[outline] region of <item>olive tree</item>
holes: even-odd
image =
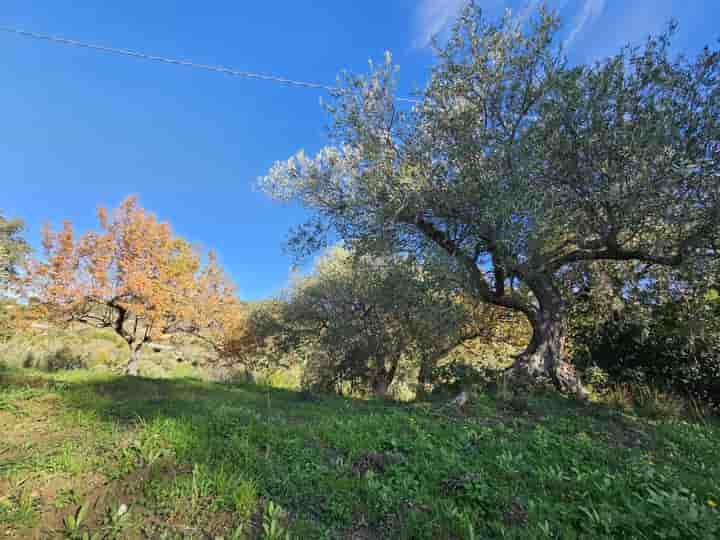
[[[296,280],[279,302],[274,303],[275,315],[269,327],[275,339],[273,346],[282,354],[304,352],[307,381],[327,391],[335,390],[344,382],[383,397],[404,366],[421,367],[435,361],[463,340],[471,337],[463,325],[467,309],[450,287],[439,286],[440,277],[433,274],[409,257],[360,255],[336,246],[319,259],[312,274]]]
[[[587,261],[678,267],[696,257],[717,256],[720,207],[720,52],[707,48],[692,59],[669,57],[671,28],[663,35],[649,38],[642,47],[623,47],[616,55],[590,65],[569,65],[556,38],[559,21],[543,9],[524,27],[508,15],[497,22],[487,21],[472,3],[459,18],[446,45],[440,50],[426,87],[411,109],[396,100],[396,70],[389,57],[366,76],[348,76],[330,107],[332,144],[312,158],[302,153],[275,165],[261,183],[267,192],[281,199],[298,201],[314,211],[315,219],[295,232],[294,244],[308,249],[321,245],[323,234],[330,230],[360,250],[388,244],[420,254],[441,248],[466,275],[465,291],[479,300],[524,313],[534,332],[525,351],[515,359],[514,373],[549,376],[564,391],[583,392],[573,369],[563,360],[564,320],[567,307],[564,274]]]
[[[19,306],[11,299],[3,297],[18,277],[18,272],[30,248],[21,235],[23,228],[23,223],[17,219],[7,219],[0,212],[0,342],[7,340],[11,337],[17,324]]]
[[[0,286],[5,286],[13,278],[17,276],[18,268],[29,250],[28,245],[22,237],[23,223],[17,219],[7,219],[0,212]]]

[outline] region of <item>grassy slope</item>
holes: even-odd
[[[126,365],[129,359],[129,349],[127,343],[111,329],[99,329],[83,325],[70,328],[51,327],[42,331],[36,330],[19,333],[0,345],[0,357],[5,365],[14,368],[33,368],[45,371],[81,366],[93,369],[104,369],[117,370]],[[180,370],[189,376],[209,375],[207,370],[194,368],[198,364],[202,365],[215,356],[213,352],[208,346],[189,336],[177,335],[166,337],[146,345],[141,352],[140,375],[156,378],[172,377]]]
[[[652,421],[595,404],[577,404],[552,395],[535,395],[526,400],[505,401],[493,396],[480,396],[469,411],[460,414],[439,405],[395,405],[327,397],[307,402],[293,391],[251,385],[223,386],[186,379],[168,380],[130,379],[79,371],[53,374],[7,371],[0,376],[0,538],[82,538],[85,531],[96,535],[91,538],[280,538],[284,529],[297,538],[720,538],[720,509],[712,506],[720,497],[720,428],[677,422]],[[81,524],[75,526],[69,518],[84,506]]]

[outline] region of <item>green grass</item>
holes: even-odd
[[[439,404],[399,404],[325,397],[308,400],[299,392],[262,385],[220,385],[189,379],[134,379],[84,371],[45,373],[6,370],[0,378],[0,537],[86,538],[441,538],[720,538],[720,464],[720,430],[713,422],[691,423],[675,418],[664,419],[598,403],[579,404],[547,392],[509,400],[501,395],[479,395],[462,414]]]
[[[129,360],[129,349],[127,343],[111,329],[99,329],[81,325],[69,328],[53,327],[40,331],[18,333],[6,342],[0,342],[0,356],[3,364],[11,368],[27,368],[49,372],[70,369],[85,368],[93,370],[120,372]],[[141,375],[152,378],[172,378],[178,376],[199,377],[211,375],[198,366],[216,357],[214,351],[204,343],[187,336],[174,336],[145,346],[141,352],[139,369]]]

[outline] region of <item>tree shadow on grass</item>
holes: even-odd
[[[358,415],[369,408],[378,408],[382,406],[359,400],[330,396],[314,397],[309,401],[304,393],[288,389],[270,387],[249,383],[226,384],[206,382],[193,378],[157,379],[124,376],[105,380],[69,383],[63,393],[67,404],[79,408],[94,410],[109,419],[125,420],[134,418],[179,417],[212,415],[218,411],[218,407],[241,409],[263,415],[268,415],[312,418],[320,414],[327,414],[338,409],[358,409]]]
[[[68,418],[86,419],[91,443],[93,428],[113,434],[110,448],[106,447],[106,462],[120,471],[119,482],[141,471],[142,481],[133,481],[133,504],[146,506],[157,522],[167,511],[178,521],[215,533],[230,513],[241,512],[258,530],[266,503],[271,500],[289,510],[298,537],[313,538],[330,529],[351,534],[356,524],[375,524],[368,538],[396,537],[401,530],[409,537],[451,538],[458,518],[454,507],[478,516],[478,503],[468,496],[477,478],[468,472],[487,470],[488,491],[483,506],[492,518],[504,522],[515,485],[533,476],[506,471],[500,456],[531,455],[542,464],[547,464],[544,446],[551,443],[576,456],[590,455],[615,475],[625,470],[628,462],[649,449],[662,450],[665,435],[646,422],[614,412],[607,405],[575,402],[550,394],[534,394],[527,399],[503,401],[498,397],[480,396],[470,409],[462,412],[443,404],[398,404],[320,395],[309,400],[302,392],[246,383],[228,385],[189,379],[157,379],[95,375],[90,373],[44,375],[7,371],[0,374],[0,391],[34,387],[28,396],[47,390]],[[684,478],[704,491],[708,479],[688,469]],[[542,481],[534,477],[534,495],[544,493]],[[685,466],[669,455],[668,464],[679,471]],[[557,468],[569,471],[567,462],[557,457]],[[476,518],[477,531],[488,524],[488,519]],[[129,458],[135,469],[122,469]]]
[[[53,394],[53,410],[48,409],[47,425],[60,421],[76,453],[100,456],[98,463],[111,484],[102,491],[122,496],[147,514],[147,523],[158,522],[168,512],[187,527],[194,527],[214,537],[222,533],[230,514],[241,516],[255,531],[260,527],[266,502],[273,500],[293,512],[293,529],[306,531],[302,537],[317,537],[320,521],[332,525],[338,518],[324,515],[317,510],[329,506],[332,494],[345,499],[351,516],[354,505],[351,488],[360,478],[351,478],[339,481],[336,464],[328,459],[328,455],[347,457],[344,451],[332,452],[321,438],[326,426],[336,418],[364,417],[375,404],[334,397],[317,397],[309,401],[301,392],[246,383],[229,385],[203,382],[195,379],[157,379],[65,373],[50,375],[13,371],[0,372],[0,393],[18,396],[28,387],[32,395]],[[84,478],[79,474],[74,481],[82,486]],[[339,527],[351,526],[351,519]],[[317,487],[324,482],[325,490]]]

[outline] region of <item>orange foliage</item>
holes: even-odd
[[[278,331],[278,327],[274,325],[271,313],[268,309],[271,303],[267,303],[263,305],[245,305],[241,310],[233,310],[232,317],[226,317],[224,327],[221,332],[217,334],[215,343],[221,361],[227,364],[241,364],[248,368],[257,369],[270,359],[266,355],[271,351],[267,348],[273,340],[274,332]]]
[[[44,262],[33,264],[30,273],[34,295],[56,315],[67,321],[77,321],[113,329],[127,341],[134,353],[145,343],[164,333],[215,331],[227,325],[237,307],[233,286],[226,277],[212,252],[207,255],[207,263],[203,265],[202,256],[185,240],[173,235],[170,225],[158,221],[155,216],[140,207],[135,197],[128,197],[110,215],[103,207],[98,210],[101,231],[87,233],[76,239],[71,222],[65,222],[61,231],[56,233],[47,228],[42,232],[46,258]]]

